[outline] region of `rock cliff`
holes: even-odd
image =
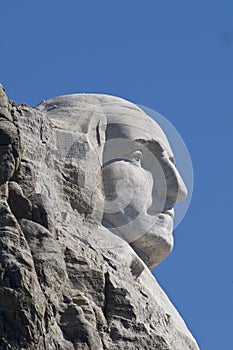
[[[91,160],[82,156],[90,146],[83,140],[72,144],[64,156],[60,150],[58,133],[48,115],[39,109],[17,104],[7,99],[4,89],[0,86],[0,273],[0,349],[55,350],[134,350],[138,349],[157,350],[198,350],[198,346],[180,316],[154,278],[148,268],[131,247],[101,224],[101,174],[96,170],[94,178],[92,169],[89,175],[87,164],[91,164]],[[76,163],[71,156],[73,151],[81,153]],[[101,148],[100,135],[91,141]],[[89,181],[89,186],[84,190],[81,183]],[[63,137],[63,149],[68,141]],[[101,126],[104,128],[104,117]]]

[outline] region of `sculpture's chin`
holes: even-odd
[[[146,234],[140,237],[134,241],[130,243],[131,246],[144,262],[150,269],[154,268],[171,253],[174,245],[174,241],[172,231],[160,227],[159,230],[154,229]]]
[[[111,231],[119,235],[128,242],[135,251],[149,268],[152,269],[156,266],[170,254],[173,248],[174,242],[172,233],[173,231],[173,217],[165,213],[161,213],[153,216],[146,214],[140,215],[140,218],[130,221],[126,224],[122,226],[118,224],[125,219],[122,214],[118,217],[116,214],[106,215],[105,220],[111,224]]]

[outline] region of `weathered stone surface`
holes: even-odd
[[[4,89],[0,83],[0,200],[8,198],[8,183],[9,179],[13,176],[14,172],[18,169],[23,149],[21,137],[19,130],[17,118],[11,110],[9,102]]]
[[[29,350],[133,350],[137,349],[160,350],[198,350],[198,346],[180,316],[154,278],[146,265],[128,243],[102,223],[104,201],[101,166],[105,131],[107,123],[105,114],[90,117],[89,130],[84,130],[85,123],[80,122],[79,126],[83,133],[80,139],[54,124],[54,120],[49,113],[25,106],[9,105],[0,89],[2,95],[1,114],[10,122],[12,115],[13,125],[17,125],[17,133],[12,133],[5,145],[0,137],[1,160],[1,186],[6,186],[0,200],[0,349]],[[23,155],[21,143],[21,135],[25,145]],[[19,168],[15,167],[16,159],[21,161]],[[51,111],[57,109],[51,104]]]

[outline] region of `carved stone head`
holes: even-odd
[[[95,212],[101,212],[102,224],[124,240],[128,242],[150,269],[154,267],[170,253],[173,247],[173,232],[174,204],[186,197],[187,191],[183,181],[175,165],[173,153],[166,137],[160,126],[141,109],[132,103],[117,97],[93,94],[75,94],[57,97],[42,103],[37,108],[48,115],[54,126],[57,136],[58,147],[65,157],[76,159],[79,169],[79,177],[77,180],[89,207],[95,207]],[[99,197],[103,196],[103,206],[99,207],[89,200],[93,195],[97,204]],[[97,193],[97,186],[101,182],[102,192]],[[84,176],[80,175],[81,169]],[[101,181],[97,180],[101,176]]]

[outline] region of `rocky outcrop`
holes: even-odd
[[[84,169],[90,160],[86,162],[79,156],[76,162],[70,155],[75,149],[83,154],[87,151],[88,145],[85,141],[73,143],[65,155],[60,152],[56,130],[47,115],[39,110],[9,102],[2,87],[0,87],[0,277],[0,349],[59,350],[133,350],[137,349],[166,350],[198,350],[196,343],[183,321],[155,280],[150,271],[130,246],[101,225],[101,205],[102,201],[100,173],[96,172],[90,183],[94,183],[95,193],[86,191],[81,186],[82,182],[90,181],[90,174]],[[100,144],[100,135],[92,143]]]

